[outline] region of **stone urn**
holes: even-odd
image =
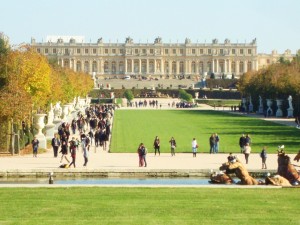
[[[199,95],[199,92],[195,92],[195,99],[198,99]]]
[[[283,101],[284,100],[278,99],[276,101],[277,106],[276,117],[282,117],[283,115],[282,109],[281,109]]]
[[[63,105],[63,111],[62,109],[63,115],[62,121],[63,119],[63,121],[67,121],[69,113],[69,106],[70,105],[67,104]]]
[[[45,125],[44,121],[46,114],[35,114],[34,117],[34,126],[38,131],[36,135],[45,135],[42,133],[42,129],[46,126]]]
[[[47,118],[48,116],[48,121],[45,127],[46,131],[46,139],[49,140],[52,138],[53,138],[55,129],[54,130],[55,124],[53,123],[54,121],[54,114],[52,105],[52,103],[49,111],[48,114]]]
[[[272,103],[272,99],[267,99],[267,106],[268,106],[266,115],[268,116],[272,116],[273,115],[273,111],[271,107],[273,102]]]
[[[46,115],[47,114],[35,114],[34,117],[34,127],[38,130],[37,133],[38,134],[35,134],[36,137],[39,141],[39,147],[42,148],[46,149],[46,138],[44,134],[43,135],[42,130],[45,126],[44,120]]]

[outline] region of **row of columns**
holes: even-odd
[[[248,68],[248,60],[239,60],[233,61],[229,59],[216,59],[212,60],[200,61],[196,62],[192,60],[176,61],[174,66],[174,60],[153,59],[126,59],[124,64],[124,61],[115,61],[115,73],[128,74],[143,73],[150,74],[197,74],[201,74],[205,72],[222,73],[229,74],[233,73],[238,74],[244,73],[250,70],[258,71],[258,64],[257,60],[251,60],[251,68]],[[108,61],[108,71],[104,68],[105,60],[89,60],[84,62],[71,59],[72,60],[67,59],[66,61],[69,65],[65,64],[65,59],[58,60],[62,67],[67,66],[75,71],[79,70],[77,69],[77,63],[80,62],[80,70],[86,72],[90,73],[95,72],[99,74],[111,74],[113,70],[112,69],[112,61]],[[142,71],[142,61],[145,60],[146,62],[146,71]],[[120,62],[123,62],[123,72],[120,67],[120,66]],[[138,61],[138,70],[135,70],[136,65],[135,62]],[[153,62],[153,65],[150,72],[150,62]],[[195,68],[192,69],[192,62],[195,62]],[[244,66],[240,72],[240,65]],[[232,65],[234,63],[235,67],[233,70]],[[88,62],[87,69],[86,66],[85,62]],[[180,65],[182,61],[183,65]],[[96,62],[96,65],[93,63]]]

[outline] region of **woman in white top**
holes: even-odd
[[[193,138],[192,145],[193,158],[194,157],[196,157],[197,149],[198,147],[197,142],[195,138]]]
[[[246,145],[244,147],[244,152],[246,163],[247,165],[248,163],[248,159],[251,152],[251,148],[249,144],[250,143],[246,143]]]

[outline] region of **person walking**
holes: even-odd
[[[70,150],[72,161],[69,165],[70,168],[72,164],[73,165],[75,169],[76,165],[75,164],[76,158],[76,154],[77,144],[77,140],[76,142],[75,137],[72,137],[72,140],[68,143],[70,143]]]
[[[174,138],[175,137],[171,137],[171,140],[169,142],[171,146],[171,156],[175,156],[176,142]]]
[[[145,148],[144,150],[144,145],[145,144],[141,143],[140,144],[137,151],[139,158],[139,167],[143,167],[144,163],[144,157],[143,159]]]
[[[267,150],[266,146],[264,146],[260,154],[260,156],[262,160],[262,169],[267,169],[266,161],[267,157]]]
[[[38,150],[39,144],[39,140],[35,137],[37,136],[35,136],[31,143],[32,143],[33,153],[33,157],[37,157]]]
[[[154,142],[153,147],[154,145],[155,152],[155,156],[156,154],[157,151],[160,156],[160,138],[159,140],[158,136],[156,136]]]
[[[196,140],[197,139],[193,138],[192,143],[192,149],[193,157],[196,157],[198,145]]]
[[[246,163],[247,165],[248,163],[249,156],[251,152],[251,148],[249,144],[250,143],[246,143],[246,145],[244,147],[244,152]]]
[[[213,134],[212,133],[209,139],[210,149],[210,154],[215,153],[215,135]]]
[[[243,133],[239,140],[239,144],[241,153],[245,152],[244,151],[244,149],[246,142],[246,138],[244,134]]]
[[[58,139],[58,134],[54,134],[54,139],[53,137],[51,143],[53,150],[55,159],[56,157],[57,159],[58,151],[59,147],[61,143],[60,142],[59,137]]]
[[[62,154],[60,164],[61,162],[62,164],[64,157],[69,164],[70,162],[68,158],[67,159],[68,149],[68,144],[66,140],[62,140],[61,147],[61,151],[60,151]]]
[[[215,133],[215,148],[214,146],[215,153],[218,153],[219,151],[219,145],[220,139],[217,133]]]
[[[88,162],[88,158],[89,156],[87,138],[85,134],[82,134],[81,137],[81,143],[83,154],[84,159],[84,163],[83,166],[86,167]]]

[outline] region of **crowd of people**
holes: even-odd
[[[94,143],[95,147],[102,147],[105,152],[107,149],[107,141],[109,140],[111,133],[111,127],[113,114],[115,109],[113,105],[94,105],[85,109],[84,113],[80,112],[76,115],[78,116],[72,120],[70,124],[68,122],[64,122],[58,127],[58,131],[52,139],[51,144],[53,149],[54,157],[58,157],[58,153],[61,153],[60,164],[62,165],[59,167],[69,167],[71,166],[76,167],[76,156],[79,151],[80,147],[81,147],[83,155],[84,161],[83,167],[87,166],[88,161],[89,157],[90,146]],[[69,151],[71,156],[72,161],[70,162],[68,155]],[[75,138],[75,134],[79,134],[79,138]],[[73,135],[72,139],[70,141],[70,135]],[[64,163],[65,160],[68,163]]]

